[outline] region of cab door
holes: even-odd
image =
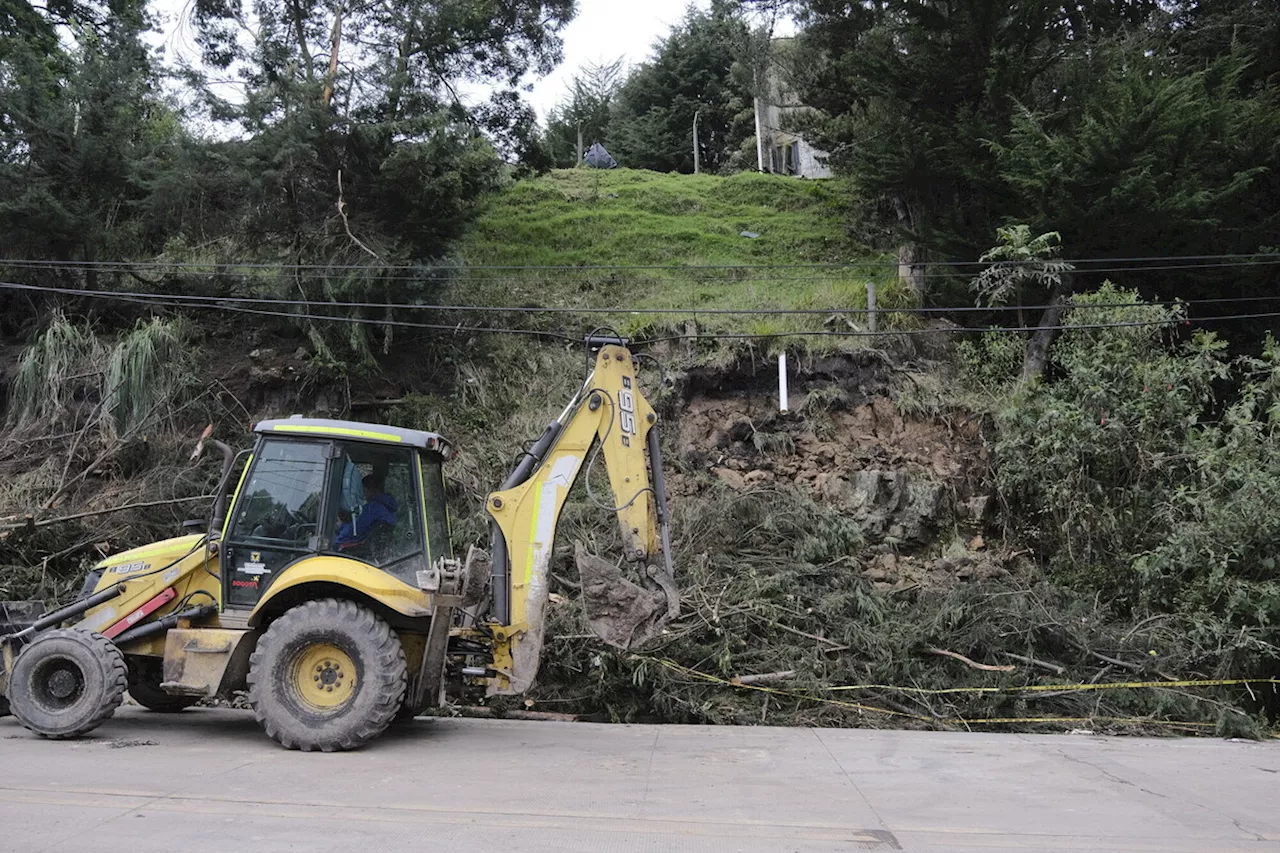
[[[324,532],[332,528],[328,481],[328,462],[333,453],[333,442],[267,438],[262,440],[236,498],[223,547],[222,565],[224,601],[232,608],[252,608],[276,575],[299,558],[328,549]]]

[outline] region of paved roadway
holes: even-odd
[[[1280,851],[1280,743],[811,729],[626,726],[422,718],[359,752],[329,755],[286,752],[265,738],[245,711],[193,710],[166,717],[128,707],[86,740],[66,742],[39,741],[10,718],[0,720],[0,851],[19,853],[206,853],[382,853],[386,851],[657,852],[902,851],[1149,851],[1153,853]]]

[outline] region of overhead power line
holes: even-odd
[[[831,337],[858,338],[978,333],[1003,333],[1018,334],[1043,331],[1078,330],[1165,326],[1194,322],[1198,323],[1280,318],[1280,312],[1262,312],[1177,319],[1004,327],[972,327],[950,326],[942,328],[871,331],[867,330],[794,330],[775,332],[699,332],[695,335],[669,335],[638,340],[649,343],[686,339],[715,340],[771,339],[801,337]],[[126,294],[85,291],[82,295],[110,299],[154,307],[193,308],[281,318],[295,321],[302,320],[410,328],[435,331],[475,334],[506,334],[539,337],[578,343],[580,336],[564,332],[519,328],[430,323],[401,320],[277,311],[221,304],[203,303],[193,304],[177,302],[163,294]],[[0,281],[0,289],[43,290],[38,287]],[[1081,311],[1104,306],[1078,305],[1069,307]],[[1135,303],[1135,306],[1156,307],[1151,303]]]
[[[598,265],[500,265],[432,266],[425,264],[335,264],[244,261],[125,261],[0,258],[0,266],[17,266],[38,268],[143,270],[147,269],[226,270],[230,269],[330,271],[366,271],[373,269],[421,273],[427,271],[454,275],[470,272],[515,271],[620,271],[653,270],[689,271],[704,270],[836,270],[866,268],[896,268],[902,266],[933,268],[1035,265],[1044,262],[1038,259],[986,261],[935,260],[904,263],[894,258],[803,264],[712,264],[698,265],[676,264]],[[1198,261],[1197,267],[1280,264],[1280,253],[1257,252],[1194,255],[1064,258],[1052,258],[1054,262],[1068,263],[1076,266],[1096,264],[1185,264]],[[1181,269],[1185,266],[1158,266],[1154,269]],[[1106,271],[1086,267],[1085,272]],[[1229,262],[1222,265],[1208,262]]]
[[[427,310],[441,312],[608,315],[613,314],[656,315],[755,316],[793,315],[799,316],[863,315],[872,313],[927,316],[972,313],[1031,312],[1047,310],[1051,305],[1013,305],[934,307],[879,307],[874,309],[850,307],[802,308],[726,308],[690,306],[661,308],[643,307],[497,306],[485,305],[339,301],[236,296],[219,296],[57,287],[0,281],[0,289],[55,293],[59,295],[94,298],[162,299],[174,304],[191,303],[190,308],[205,305],[255,305],[314,308],[358,308],[382,310]],[[1131,301],[1090,304],[1090,308],[1167,307],[1278,301],[1280,293],[1256,296],[1177,300]]]

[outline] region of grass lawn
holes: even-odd
[[[627,169],[607,170],[562,170],[518,183],[490,201],[463,243],[460,254],[469,269],[450,290],[453,301],[477,304],[571,308],[673,308],[676,313],[651,315],[621,311],[594,318],[630,333],[681,326],[699,310],[790,308],[850,310],[865,307],[867,281],[876,280],[880,306],[909,305],[887,256],[875,256],[846,236],[838,206],[840,184],[745,172],[730,177],[677,175]],[[696,314],[699,327],[705,330],[767,333],[824,327],[830,316],[745,316]],[[825,328],[849,327],[839,318]]]

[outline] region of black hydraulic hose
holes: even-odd
[[[491,525],[491,534],[493,611],[492,615],[502,624],[508,624],[510,620],[510,561],[505,535],[494,520]],[[527,481],[534,469],[544,458],[549,449],[559,437],[565,425],[560,421],[555,420],[548,425],[542,434],[522,457],[502,484],[499,490],[507,490]]]
[[[666,489],[658,434],[656,428],[651,428],[647,437],[653,489],[661,537],[661,546],[663,551],[665,567],[669,577],[674,578],[673,557],[671,551],[670,531]]]
[[[27,628],[4,639],[22,639],[79,615],[100,604],[119,596],[124,590],[124,584],[117,584],[109,588],[44,615]]]
[[[195,620],[209,617],[217,613],[218,609],[214,604],[199,606],[177,613],[167,615],[158,620],[140,625],[126,631],[114,638],[115,645],[119,646],[160,633],[176,626],[180,620],[186,619]]]
[[[526,481],[537,464],[541,462],[550,447],[559,436],[563,428],[563,424],[557,420],[550,423],[528,451],[524,454],[513,470],[503,482],[499,489],[504,490],[512,488]]]

